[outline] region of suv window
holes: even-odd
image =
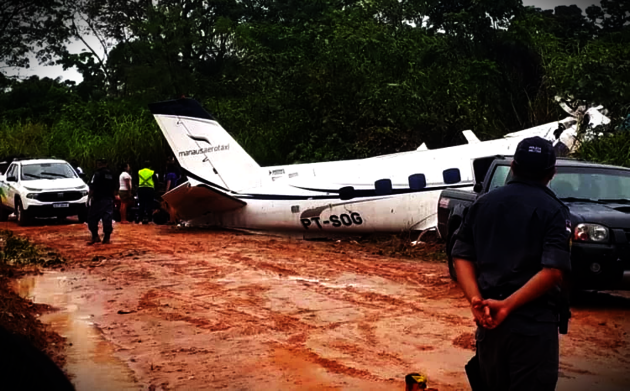
[[[623,170],[619,170],[601,169],[593,167],[556,167],[557,172],[548,185],[558,198],[586,198],[596,200],[605,200],[630,199],[630,172]],[[504,185],[512,178],[510,166],[497,166],[494,171],[488,191],[495,189]]]
[[[37,164],[22,165],[22,173],[21,177],[23,181],[42,179],[52,179],[75,178],[77,177],[75,172],[68,163],[41,163]]]
[[[493,190],[506,184],[508,180],[508,177],[510,173],[511,167],[507,165],[500,165],[495,168],[488,190],[489,191]]]
[[[6,178],[9,178],[11,176],[17,176],[17,166],[16,164],[12,164],[7,171],[6,176]]]

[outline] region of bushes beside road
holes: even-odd
[[[168,151],[165,140],[153,118],[147,110],[135,110],[124,108],[117,111],[112,109],[123,105],[104,102],[93,102],[86,104],[77,104],[65,107],[59,116],[59,120],[50,125],[41,122],[21,121],[12,123],[7,120],[0,122],[0,157],[21,155],[39,157],[56,157],[68,160],[76,159],[85,171],[90,172],[95,169],[97,159],[105,156],[116,170],[122,162],[128,162],[135,168],[139,168],[146,160],[150,160],[159,168],[164,164]]]

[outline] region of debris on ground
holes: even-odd
[[[446,262],[447,258],[444,244],[438,236],[437,231],[431,230],[420,232],[409,231],[398,234],[377,234],[367,235],[356,240],[348,239],[348,243],[362,246],[364,251],[369,251],[375,255],[414,259],[436,262]],[[336,243],[342,243],[341,239]]]

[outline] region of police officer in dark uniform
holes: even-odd
[[[113,221],[114,200],[117,198],[118,184],[113,174],[109,169],[105,159],[97,159],[97,170],[92,179],[89,185],[90,189],[89,194],[89,208],[87,222],[92,236],[91,241],[87,244],[91,245],[100,242],[98,231],[99,220],[103,221],[103,244],[110,244],[110,236],[113,231],[112,219]]]
[[[556,156],[551,144],[539,136],[522,140],[517,147],[512,165],[512,176],[507,185],[494,190],[479,198],[470,208],[458,232],[452,253],[459,283],[470,303],[478,328],[476,337],[478,372],[483,389],[507,391],[528,390],[546,391],[555,389],[558,377],[559,354],[558,335],[569,318],[563,319],[569,307],[561,299],[560,288],[564,274],[570,271],[570,244],[571,226],[568,209],[547,186],[555,173]]]

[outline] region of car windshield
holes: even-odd
[[[76,178],[76,174],[72,168],[68,163],[41,163],[39,164],[30,164],[22,166],[22,174],[21,176],[23,181],[42,179]]]
[[[573,198],[581,200],[606,201],[617,201],[630,200],[630,173],[622,170],[602,169],[593,169],[572,167],[562,170],[558,167],[558,172],[551,182],[550,187],[559,199],[568,199]]]
[[[589,167],[581,166],[583,167],[557,167],[557,172],[549,185],[558,198],[573,201],[626,202],[630,202],[630,171]],[[511,171],[508,166],[498,166],[495,171],[490,184],[490,190],[501,186],[511,179]]]

